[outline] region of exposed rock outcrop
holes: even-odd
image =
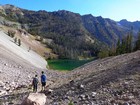
[[[30,93],[28,97],[23,101],[21,105],[45,105],[46,101],[46,97],[45,94],[41,93]]]

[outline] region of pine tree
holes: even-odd
[[[17,37],[15,37],[14,40],[15,43],[17,43]]]
[[[132,34],[130,33],[126,38],[126,53],[130,53],[132,50]]]
[[[116,50],[116,55],[122,54],[121,53],[121,43],[120,38],[117,43]]]
[[[135,45],[134,51],[139,50],[140,50],[140,30],[138,33],[138,37],[136,42]]]
[[[120,54],[128,53],[132,52],[132,33],[130,33],[125,37],[123,38],[120,46]]]
[[[18,46],[21,46],[21,41],[22,40],[18,39]]]
[[[107,50],[103,50],[99,52],[98,55],[99,58],[104,58],[109,56],[109,51]]]
[[[123,38],[121,44],[120,50],[120,54],[122,54],[126,53],[126,45],[127,47],[126,42],[126,38]]]

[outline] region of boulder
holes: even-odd
[[[92,92],[92,97],[95,97],[97,93],[96,92]]]
[[[0,87],[4,87],[5,84],[1,81],[0,82]]]
[[[6,95],[8,93],[4,90],[0,90],[0,96]]]
[[[46,101],[46,97],[45,94],[41,93],[30,93],[28,97],[23,101],[21,105],[45,105]]]
[[[84,89],[84,85],[80,84],[79,86],[78,84],[78,89]]]

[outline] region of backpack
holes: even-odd
[[[46,77],[43,73],[43,75],[41,75],[41,82],[46,82]]]

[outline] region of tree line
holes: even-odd
[[[15,31],[9,30],[8,29],[8,34],[7,32],[8,36],[11,36],[9,37],[14,38],[14,43],[17,44],[19,45],[17,46],[21,46],[21,39],[19,39],[16,37],[15,36]]]
[[[134,42],[133,35],[132,31],[128,33],[127,36],[126,36],[123,38],[118,40],[117,44],[112,46],[110,49],[103,49],[98,53],[98,57],[101,58],[105,58],[106,57],[119,55],[127,53],[130,53],[134,51],[140,50],[140,30],[137,34],[136,42],[135,40]]]

